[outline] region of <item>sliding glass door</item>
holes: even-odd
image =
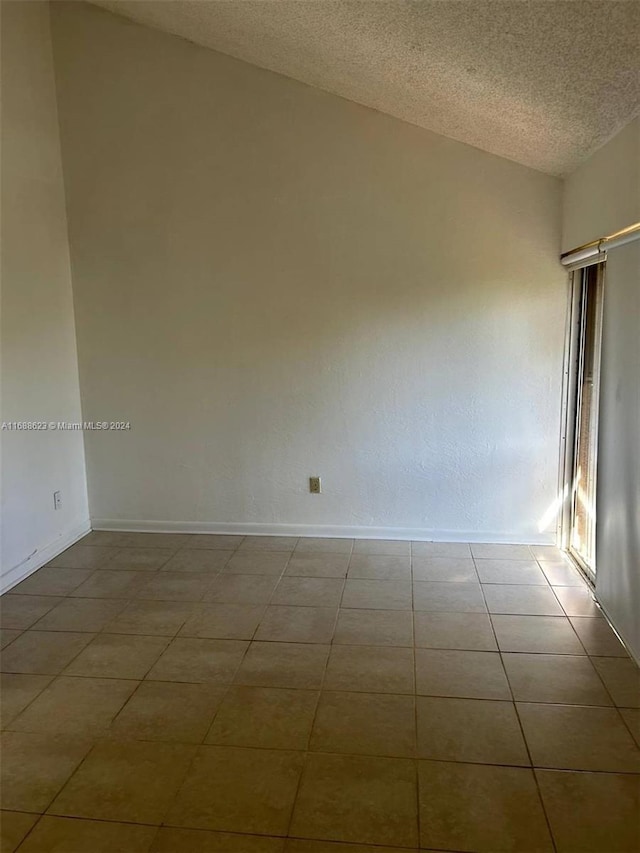
[[[570,373],[567,425],[567,484],[570,500],[569,505],[568,530],[564,537],[570,553],[588,575],[595,579],[596,565],[595,555],[598,410],[604,262],[574,271],[572,286],[572,329],[569,366]]]

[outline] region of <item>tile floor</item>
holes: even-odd
[[[587,585],[553,547],[94,532],[2,597],[2,851],[26,853],[208,853],[383,853],[391,851],[592,851],[626,853],[640,850],[640,675],[591,599]]]

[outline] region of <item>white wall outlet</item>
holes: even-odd
[[[309,477],[309,489],[310,493],[315,494],[321,494],[321,477]]]
[[[62,506],[62,496],[61,491],[55,491],[53,494],[53,500],[54,510],[59,510]]]

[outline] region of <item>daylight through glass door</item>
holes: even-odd
[[[578,289],[574,296],[577,325],[575,371],[575,406],[574,443],[571,488],[572,497],[569,542],[569,550],[589,575],[595,576],[596,494],[599,379],[601,329],[602,313],[602,291],[604,264],[597,264],[574,272],[574,288]]]

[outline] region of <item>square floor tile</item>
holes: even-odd
[[[554,545],[530,545],[529,548],[533,557],[540,562],[557,562],[564,559],[564,555],[561,549]]]
[[[448,698],[417,697],[418,743],[419,757],[431,759],[506,765],[531,765],[514,705],[506,701]]]
[[[40,569],[12,589],[15,594],[22,594],[42,596],[65,596],[77,588],[93,574],[93,569],[49,568],[45,567]]]
[[[235,677],[235,682],[242,685],[253,686],[316,689],[320,687],[323,678],[330,647],[328,645],[261,642],[253,641],[250,646]]]
[[[80,539],[77,544],[82,546],[101,547],[108,547],[115,548],[120,547],[125,544],[123,538],[125,534],[121,532],[111,531],[94,531],[92,530]]]
[[[235,552],[215,549],[207,549],[185,548],[174,554],[162,567],[162,571],[209,573],[216,573],[222,570],[228,563]]]
[[[558,853],[601,853],[605,851],[633,851],[639,849],[640,833],[638,818],[640,811],[640,777],[607,773],[584,773],[548,770],[537,770],[536,774],[544,804],[554,837]]]
[[[551,588],[540,586],[486,584],[483,589],[489,613],[520,615],[539,615],[564,616],[563,611]]]
[[[325,691],[321,694],[312,733],[310,749],[319,752],[405,757],[415,757],[416,749],[415,701],[414,696],[402,695],[339,692],[334,693]]]
[[[164,566],[175,552],[173,549],[159,548],[146,548],[129,547],[119,549],[107,563],[102,567],[106,570],[117,570],[121,569],[128,570],[153,571],[157,570]]]
[[[0,850],[4,853],[13,853],[38,819],[39,815],[20,812],[3,811],[0,814]]]
[[[102,547],[98,546],[90,547],[79,544],[75,544],[50,561],[46,566],[53,567],[60,567],[76,569],[95,569],[99,568],[110,559],[115,556],[117,549],[110,547]]]
[[[296,550],[290,560],[285,571],[285,576],[342,578],[346,577],[349,560],[349,554],[342,554],[305,552]]]
[[[411,610],[412,604],[411,581],[395,580],[357,579],[347,578],[342,599],[342,608],[350,608],[396,610]]]
[[[356,539],[354,542],[353,554],[397,556],[409,556],[411,553],[411,541],[387,540],[365,539]]]
[[[92,639],[93,635],[88,633],[31,631],[23,632],[3,653],[0,663],[3,672],[11,672],[56,675],[79,654]]]
[[[503,661],[515,700],[523,702],[545,702],[566,704],[607,706],[612,704],[611,700],[595,670],[586,656],[535,654],[520,654],[504,653]]]
[[[285,842],[284,853],[418,853],[417,848],[407,848],[405,847],[356,844],[338,842],[288,838]]]
[[[146,681],[140,684],[135,692],[113,722],[109,734],[117,739],[190,743],[202,743],[226,689],[205,684],[173,683]]]
[[[185,547],[190,538],[188,534],[170,533],[136,532],[116,532],[110,533],[106,531],[101,531],[98,533],[109,535],[116,538],[113,540],[109,540],[109,544],[115,543],[117,547],[141,549],[150,548],[160,548],[174,551],[182,547]],[[101,540],[96,544],[103,544]]]
[[[306,750],[308,743],[318,698],[318,692],[306,690],[237,686],[229,689],[206,738],[206,743],[229,746],[277,749]]]
[[[570,622],[584,647],[589,655],[619,657],[628,657],[628,653],[608,623],[605,618],[583,617],[571,617]]]
[[[436,612],[485,613],[487,612],[480,584],[476,583],[424,582],[413,582],[413,605],[415,611]]]
[[[418,612],[417,612],[414,614],[415,634],[415,643],[416,647],[451,649],[493,651],[497,651],[497,646],[489,616],[483,613]]]
[[[278,584],[271,600],[271,604],[335,607],[339,606],[344,584],[343,580],[339,578],[323,578],[291,577],[287,576],[282,578]]]
[[[549,583],[554,586],[569,586],[586,587],[587,583],[585,578],[576,567],[566,562],[540,562],[540,565]]]
[[[32,702],[51,681],[54,676],[10,673],[1,673],[0,678],[0,717],[2,728],[7,728],[14,719]]]
[[[83,583],[70,594],[74,597],[89,598],[104,598],[127,599],[149,579],[148,573],[143,571],[129,571],[123,570],[109,571],[100,569],[95,571],[88,580]]]
[[[325,538],[303,537],[298,540],[295,551],[298,552],[323,553],[350,554],[353,548],[354,540],[347,538]]]
[[[416,846],[418,837],[416,775],[414,761],[406,759],[380,757],[312,754],[308,756],[295,807],[289,835],[307,838],[330,839],[346,842]]]
[[[168,638],[109,634],[99,634],[65,670],[65,675],[91,676],[105,678],[142,679],[166,647],[168,642]]]
[[[135,689],[137,682],[125,680],[90,678],[79,678],[60,676],[50,683],[38,696],[11,724],[11,730],[48,733],[54,735],[94,735],[105,731]]]
[[[231,558],[224,568],[224,574],[262,575],[278,577],[282,574],[290,558],[289,552],[255,551],[239,549]]]
[[[511,700],[511,694],[499,654],[492,652],[427,649],[420,648],[415,650],[416,660],[416,692],[423,695],[486,699],[496,699]]]
[[[391,646],[413,646],[413,635],[412,614],[408,611],[396,610],[343,609],[338,612],[338,619],[333,640],[334,644],[348,645]]]
[[[412,560],[413,578],[416,581],[447,582],[465,582],[478,583],[478,578],[472,558],[440,557],[424,557],[414,556]]]
[[[622,707],[640,708],[640,671],[634,662],[629,658],[607,657],[592,657],[592,663],[603,681],[615,704]]]
[[[173,637],[194,612],[197,605],[191,602],[181,602],[145,600],[131,601],[107,627],[107,632],[113,634],[122,634]]]
[[[211,746],[199,747],[197,755],[165,822],[171,825],[260,834],[286,834],[303,764],[303,753],[290,751]]]
[[[102,820],[154,824],[162,822],[193,758],[196,747],[181,744],[151,743],[128,741],[102,741],[95,745],[83,763],[58,795],[48,810],[52,815],[92,818]]]
[[[77,737],[69,738],[52,737],[48,734],[16,732],[6,732],[1,736],[2,760],[0,767],[3,808],[18,811],[43,812],[88,752],[91,744],[90,740]]]
[[[421,841],[424,848],[461,851],[472,850],[481,853],[494,853],[500,851],[539,853],[554,850],[532,771],[526,768],[500,767],[491,765],[419,761]]]
[[[587,587],[554,587],[554,591],[567,616],[582,616],[587,617],[602,616],[602,612],[594,599],[591,589]]]
[[[473,558],[486,559],[525,560],[531,560],[533,555],[528,545],[500,544],[471,543],[471,550]]]
[[[265,609],[264,605],[216,603],[198,605],[196,610],[186,622],[180,631],[180,636],[186,636],[204,638],[231,639],[252,639]]]
[[[278,581],[278,577],[241,575],[217,575],[204,597],[204,601],[208,601],[224,603],[249,604],[267,604],[272,596]]]
[[[411,545],[412,555],[415,557],[435,557],[458,558],[471,558],[471,551],[468,543],[426,542],[412,541]]]
[[[33,626],[35,630],[56,631],[85,632],[95,633],[100,631],[125,608],[125,601],[111,599],[98,599],[66,598],[46,614]]]
[[[616,709],[608,708],[525,703],[518,703],[517,707],[534,766],[589,771],[640,772],[640,751]]]
[[[8,594],[0,596],[0,621],[3,629],[16,629],[21,630],[30,628],[33,624],[63,599],[55,597]]]
[[[232,551],[237,549],[245,538],[241,535],[213,534],[190,534],[184,546],[191,549],[197,548],[223,550]]]
[[[147,853],[157,831],[156,827],[119,823],[44,816],[22,846],[21,853],[42,853],[52,851],[69,851],[73,853],[132,853]]]
[[[401,579],[411,581],[411,562],[409,556],[389,556],[354,554],[351,558],[348,571],[348,578],[354,578],[388,580]]]
[[[484,584],[519,584],[548,586],[548,581],[535,560],[476,559],[475,563],[480,581]]]
[[[231,683],[248,646],[246,641],[232,640],[184,638],[180,637],[173,640],[151,669],[147,676],[149,680],[200,683],[211,683],[222,685]]]
[[[264,836],[217,832],[197,829],[179,829],[167,827],[161,827],[151,848],[151,853],[209,853],[283,853],[284,849],[285,839]]]
[[[240,550],[277,551],[289,552],[293,551],[296,546],[298,541],[298,537],[278,536],[246,536],[240,546]]]
[[[581,655],[585,651],[568,619],[562,616],[495,615],[491,618],[500,650],[504,652],[520,652]]]
[[[148,582],[142,585],[131,594],[137,599],[197,602],[202,600],[212,583],[212,575],[192,572],[166,572],[162,571],[154,574]]]
[[[386,646],[382,647],[334,645],[331,649],[323,688],[330,690],[342,690],[375,693],[414,693],[414,661],[412,649]]]
[[[256,640],[264,640],[300,643],[331,643],[337,615],[337,607],[304,607],[271,605],[268,606],[255,635]]]

